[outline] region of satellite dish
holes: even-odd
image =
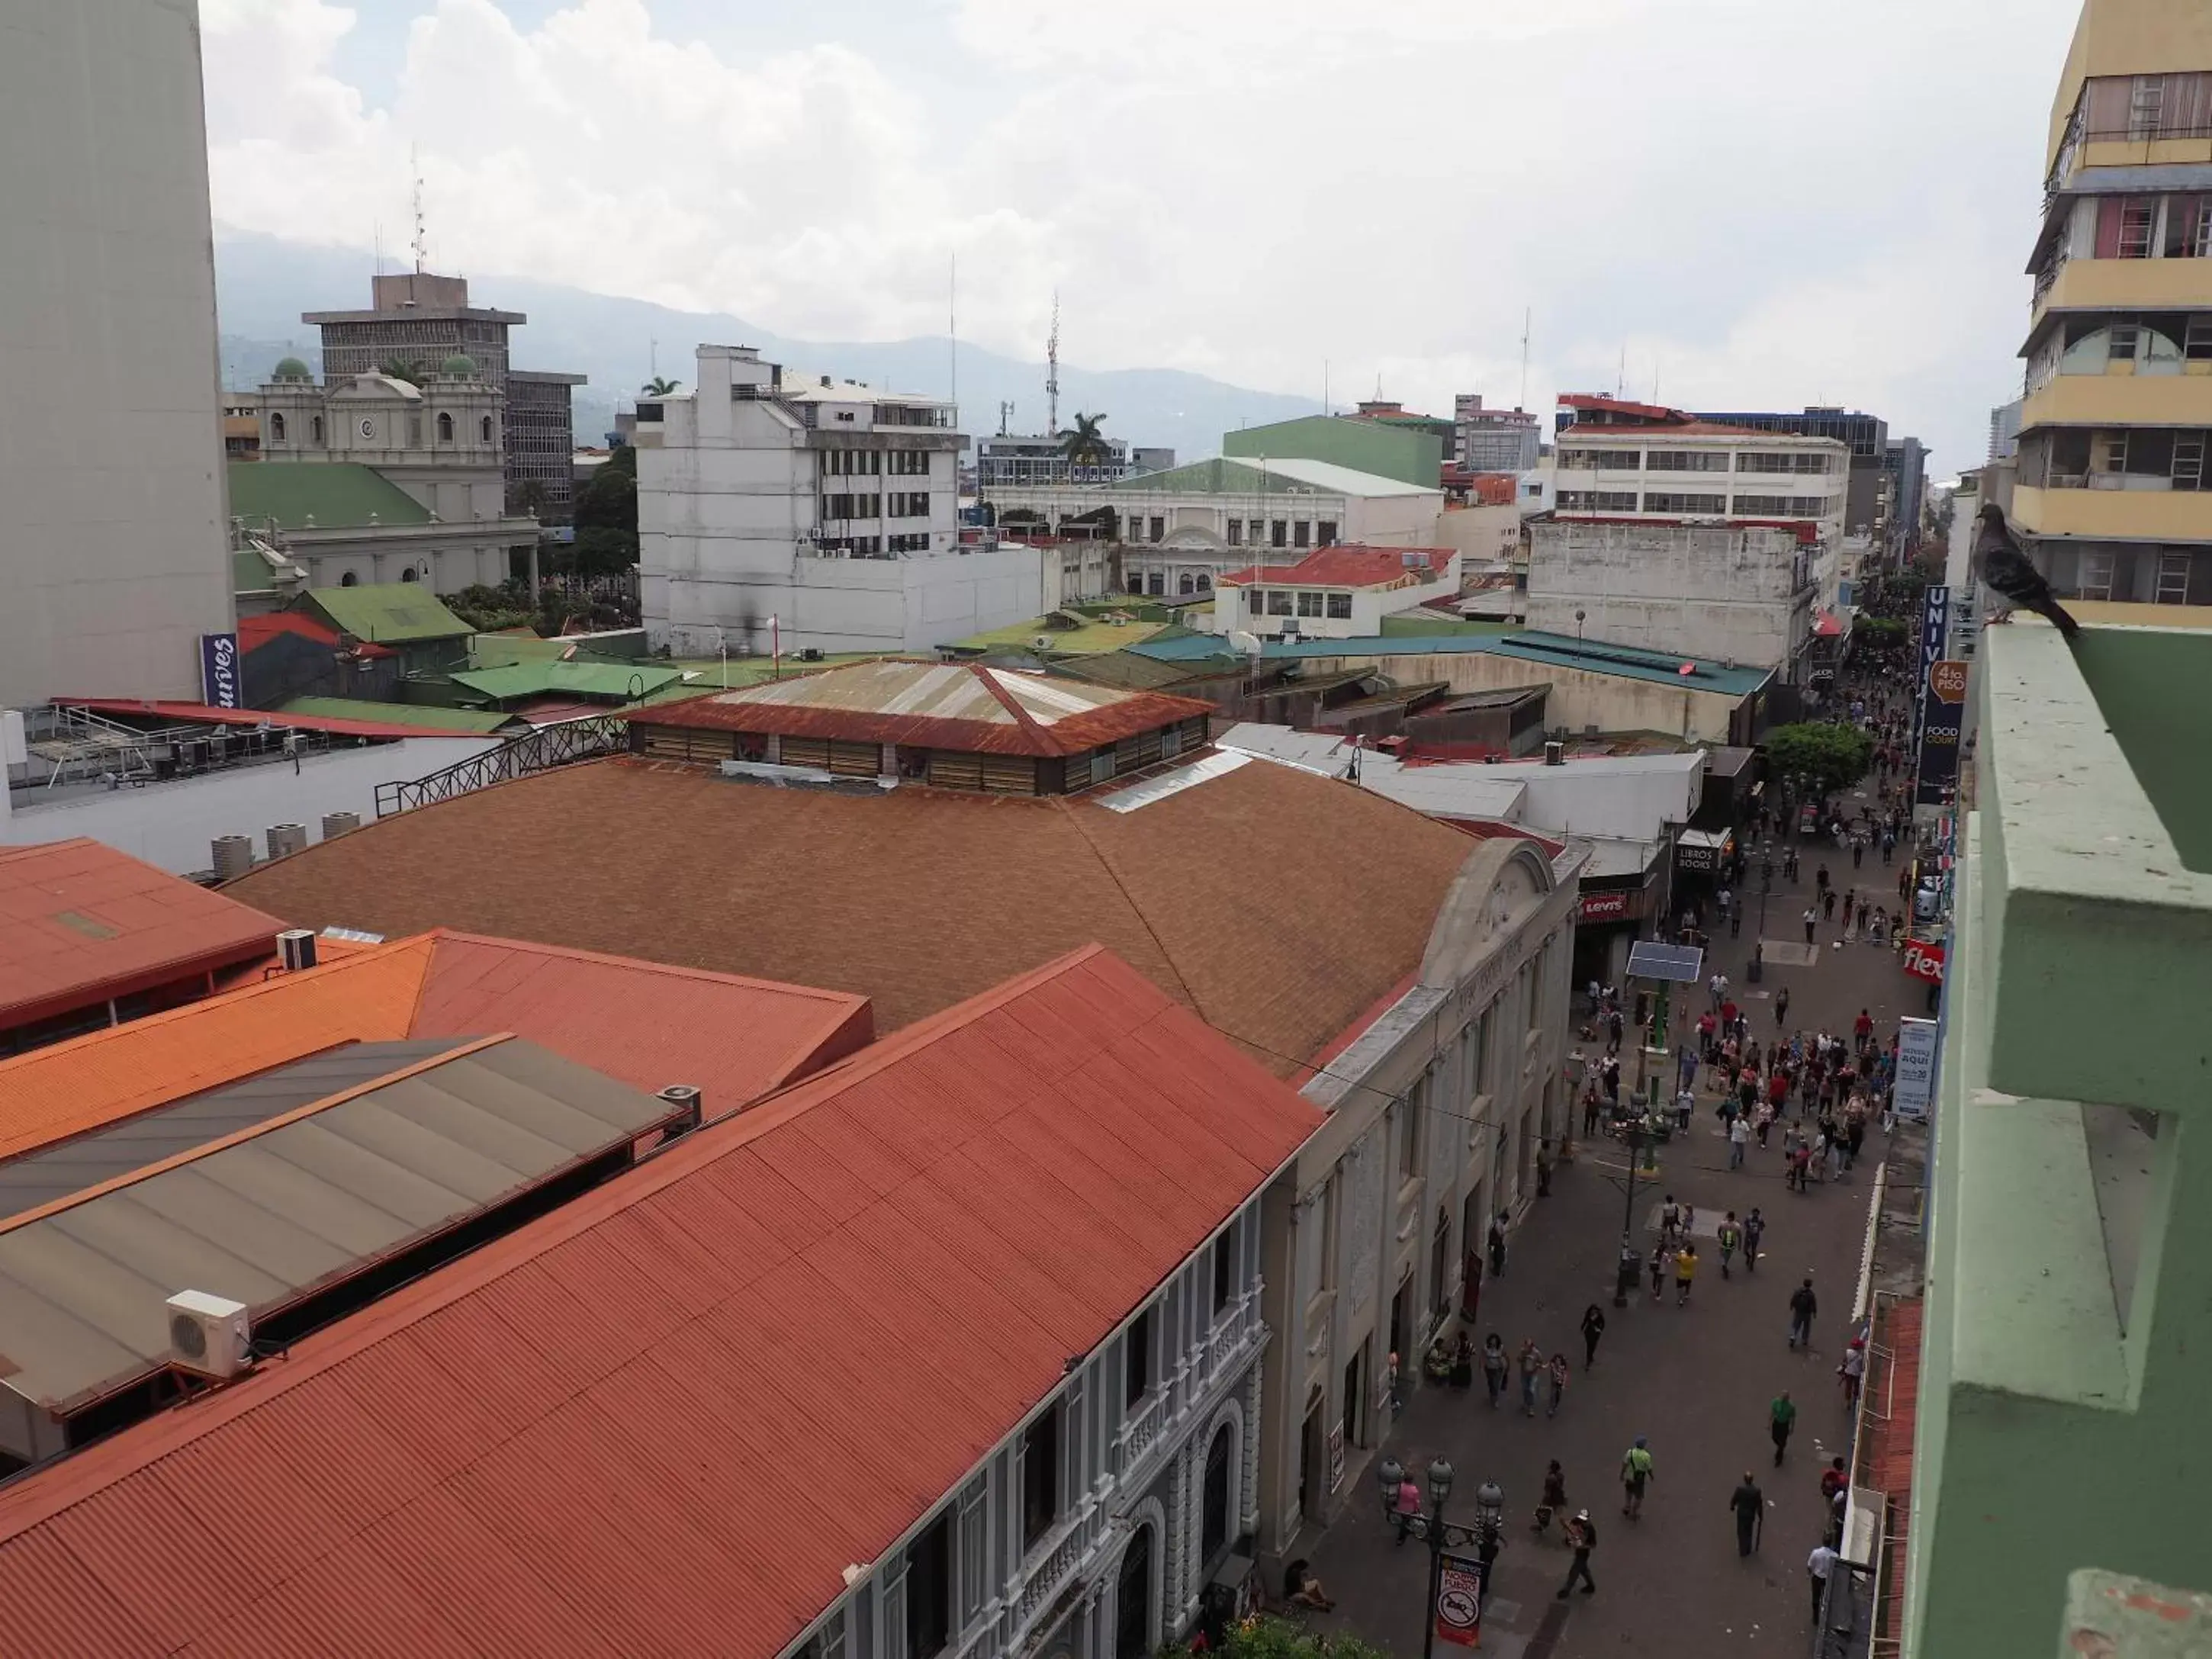
[[[1258,635],[1246,630],[1231,630],[1228,635],[1231,649],[1242,654],[1257,656],[1262,653],[1263,643]]]

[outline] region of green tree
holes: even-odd
[[[636,452],[633,446],[619,445],[575,496],[572,516],[574,531],[573,563],[579,574],[615,574],[638,562]]]
[[[1230,1628],[1224,1648],[1227,1659],[1390,1659],[1386,1650],[1355,1635],[1344,1632],[1312,1632],[1286,1620],[1270,1615],[1262,1615]],[[1187,1659],[1188,1649],[1176,1648],[1164,1650],[1173,1659]]]
[[[418,386],[428,379],[428,372],[419,361],[394,356],[380,364],[377,372],[390,378]]]
[[[640,386],[641,392],[646,395],[659,397],[672,395],[680,390],[681,382],[665,377],[655,375]]]
[[[1765,746],[1771,773],[1783,777],[1796,776],[1807,780],[1812,790],[1823,794],[1843,789],[1863,776],[1873,756],[1872,736],[1855,726],[1826,723],[1799,723],[1775,728],[1766,735]]]
[[[1855,632],[1863,647],[1881,651],[1892,650],[1905,642],[1907,633],[1905,623],[1900,618],[1881,617],[1862,617],[1856,624]]]
[[[1101,465],[1110,459],[1112,451],[1100,429],[1106,416],[1103,413],[1091,415],[1078,412],[1073,416],[1074,426],[1055,434],[1060,441],[1061,453],[1074,467]]]

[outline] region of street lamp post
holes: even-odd
[[[1495,1482],[1485,1481],[1476,1492],[1477,1516],[1473,1525],[1446,1521],[1443,1512],[1455,1478],[1452,1463],[1440,1456],[1432,1461],[1425,1472],[1430,1508],[1408,1514],[1397,1507],[1398,1494],[1407,1472],[1395,1458],[1385,1457],[1378,1466],[1377,1475],[1386,1520],[1405,1536],[1425,1541],[1430,1554],[1427,1601],[1425,1609],[1423,1659],[1432,1659],[1444,1559],[1448,1552],[1474,1548],[1480,1565],[1481,1596],[1487,1598],[1492,1567],[1503,1544],[1504,1492]]]

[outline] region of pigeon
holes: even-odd
[[[2008,526],[2002,509],[1993,502],[1983,507],[1980,523],[1972,550],[1972,561],[1986,586],[2016,607],[2027,609],[2044,617],[2070,641],[2078,632],[2078,623],[2055,598],[2049,582],[2025,555]]]

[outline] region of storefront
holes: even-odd
[[[1673,915],[1668,921],[1678,924],[1685,913],[1694,912],[1707,932],[1711,932],[1718,920],[1715,902],[1723,881],[1723,874],[1735,854],[1736,842],[1734,830],[1689,829],[1680,832],[1674,848]]]
[[[1579,991],[1593,981],[1617,987],[1623,984],[1630,947],[1636,939],[1651,934],[1660,903],[1659,848],[1634,843],[1599,844],[1591,860],[1596,873],[1586,872],[1581,884],[1573,940],[1573,983]]]

